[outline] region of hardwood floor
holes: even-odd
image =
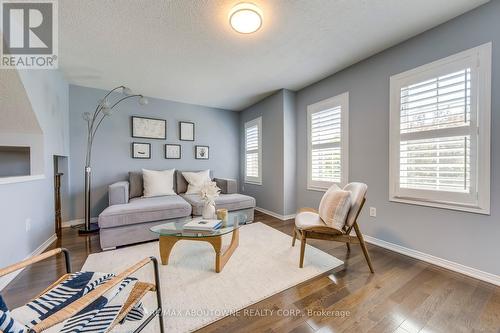
[[[369,245],[369,250],[376,273],[371,275],[359,246],[352,245],[349,255],[344,244],[311,239],[310,244],[344,261],[345,269],[330,276],[322,276],[284,291],[241,311],[239,316],[230,316],[204,328],[198,332],[291,332],[298,333],[313,332],[322,333],[345,332],[395,332],[399,333],[418,332],[500,332],[500,288],[378,247]],[[2,293],[10,308],[23,304],[64,273],[64,259],[60,257],[36,264],[22,272]],[[53,244],[50,248],[61,246],[68,248],[72,255],[73,271],[79,270],[89,254],[101,251],[98,236],[78,237],[76,229],[63,229],[62,239]],[[256,211],[256,219],[292,236],[293,220],[284,222]]]

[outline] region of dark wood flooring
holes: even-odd
[[[395,332],[399,333],[418,332],[500,332],[500,288],[375,246],[368,245],[376,273],[370,274],[359,246],[353,245],[348,255],[345,244],[311,240],[310,244],[346,262],[345,269],[328,276],[321,276],[268,298],[240,312],[240,316],[230,316],[204,328],[199,332],[291,332],[298,333],[315,332],[322,333],[345,332]],[[64,273],[64,259],[60,257],[36,264],[22,272],[2,293],[9,307],[19,306],[35,295]],[[80,237],[74,229],[68,228],[63,231],[63,237],[49,248],[61,246],[68,248],[72,255],[73,271],[79,270],[89,254],[101,251],[98,236]],[[293,220],[284,222],[264,214],[257,212],[256,219],[285,233],[292,235]]]

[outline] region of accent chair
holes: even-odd
[[[321,239],[342,242],[346,243],[347,249],[350,252],[350,244],[360,244],[371,273],[374,273],[373,267],[371,261],[363,236],[357,223],[357,219],[363,207],[366,200],[367,185],[363,183],[358,183],[354,182],[346,185],[342,191],[349,191],[350,203],[350,209],[341,223],[327,223],[331,221],[336,214],[329,206],[329,202],[332,192],[336,190],[337,186],[330,188],[323,197],[320,204],[319,210],[311,208],[301,208],[295,218],[295,225],[292,245],[293,247],[298,236],[301,241],[301,247],[299,267],[303,267],[306,239]],[[351,235],[353,228],[356,236]]]

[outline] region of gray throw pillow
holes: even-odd
[[[142,197],[143,195],[143,177],[142,172],[129,172],[129,198]]]

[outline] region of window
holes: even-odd
[[[481,46],[391,77],[390,84],[391,93],[390,158],[390,200],[396,201],[489,214],[490,150],[491,74],[491,44],[486,44]]]
[[[340,95],[308,106],[307,110],[308,128],[308,189],[315,190],[322,190],[326,189],[335,183],[341,185],[345,185],[348,180],[348,109],[349,95],[347,92]]]
[[[262,118],[260,117],[245,123],[245,182],[260,185],[262,184],[262,161],[261,163],[262,155]]]

